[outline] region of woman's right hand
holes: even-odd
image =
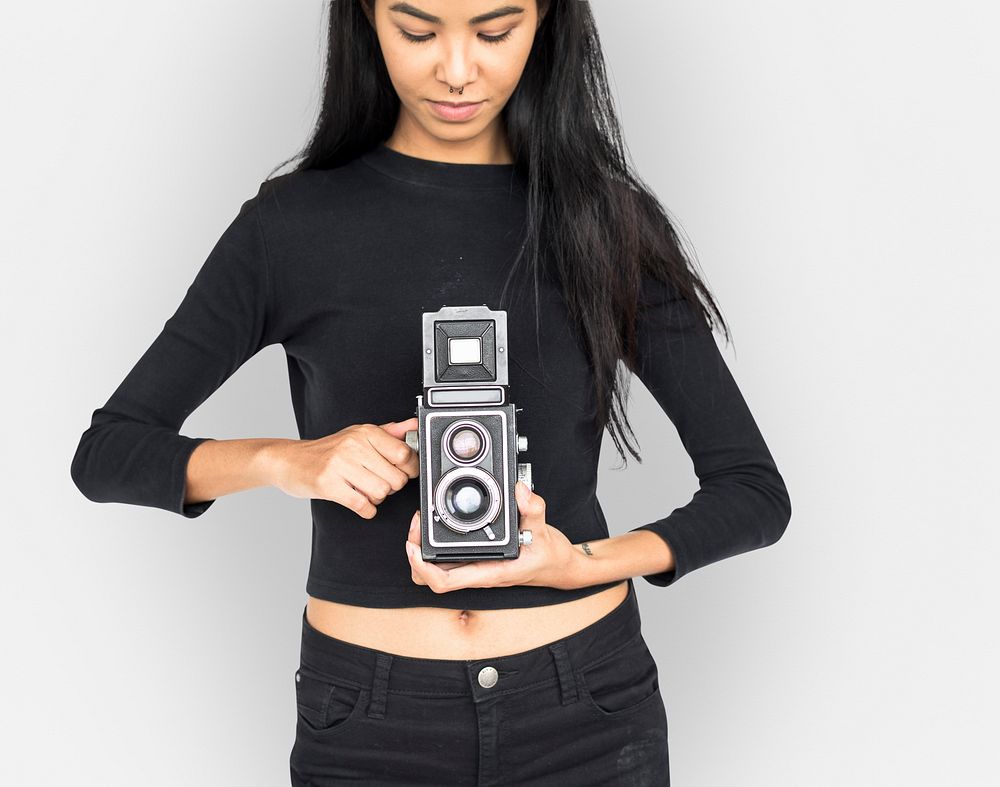
[[[370,423],[351,425],[333,434],[314,440],[289,440],[274,446],[270,473],[273,485],[292,497],[329,500],[339,503],[369,520],[377,513],[376,505],[382,503],[388,495],[398,491],[419,474],[419,456],[405,442],[406,431],[417,429],[417,417],[401,422],[390,422],[380,425]]]

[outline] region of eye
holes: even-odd
[[[405,40],[415,43],[423,43],[429,40],[434,34],[428,34],[421,37],[415,36],[400,28],[399,32]]]
[[[423,43],[429,41],[434,35],[432,32],[423,36],[415,36],[400,28],[398,28],[400,35],[406,40],[413,43]],[[506,40],[510,37],[512,30],[509,30],[500,35],[494,36],[483,34],[479,36],[485,43],[498,44]]]
[[[485,34],[481,34],[481,38],[487,43],[496,44],[503,42],[511,36],[512,30],[509,30],[504,33],[496,36],[490,36]]]

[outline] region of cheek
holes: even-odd
[[[390,80],[401,99],[407,99],[414,91],[420,80],[417,77],[417,69],[415,65],[415,59],[406,52],[400,50],[393,45],[383,46],[382,52]]]
[[[533,43],[533,37],[527,36],[519,36],[501,53],[497,53],[490,70],[495,76],[496,85],[501,86],[509,94],[515,89],[522,75],[530,54]]]
[[[521,78],[530,50],[530,46],[519,51],[512,52],[502,59],[498,59],[491,72],[495,75],[495,85],[508,96],[513,92]]]

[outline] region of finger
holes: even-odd
[[[406,545],[408,558],[412,571],[422,583],[428,585],[434,592],[439,593],[469,587],[488,587],[498,582],[503,576],[497,570],[504,568],[493,564],[511,561],[472,561],[461,563],[446,569],[434,563],[423,561],[419,548],[414,546],[408,541]]]
[[[418,418],[415,416],[402,422],[388,422],[378,426],[388,435],[396,439],[409,450],[407,455],[400,451],[400,456],[406,456],[402,459],[393,459],[389,457],[390,461],[410,478],[417,478],[419,474],[419,456],[405,441],[406,432],[418,430]]]
[[[496,559],[492,560],[471,561],[457,564],[448,564],[452,567],[444,569],[446,576],[443,581],[446,589],[451,590],[473,587],[491,587],[515,584],[511,570],[515,561],[509,560]]]
[[[399,439],[385,431],[377,429],[366,432],[366,436],[375,453],[385,461],[384,469],[388,471],[387,478],[395,477],[398,482],[393,486],[397,491],[405,485],[409,479],[417,476],[419,468],[418,455],[404,440]],[[415,426],[416,418],[412,419]]]
[[[476,561],[467,561],[463,562],[448,562],[439,564],[439,567],[446,572],[450,573],[456,569],[465,566],[473,564]]]
[[[354,511],[360,516],[367,519],[371,519],[377,514],[377,510],[367,495],[353,487],[349,482],[341,478],[329,493],[328,499],[338,502],[350,510]]]
[[[428,564],[424,562],[420,556],[420,547],[408,539],[405,544],[407,559],[410,565],[413,578],[416,583],[425,585],[429,584],[426,567]]]
[[[418,585],[427,585],[427,581],[419,572],[410,554],[411,547],[410,542],[406,542],[407,556],[407,560],[410,565],[411,571],[411,580]]]
[[[418,478],[420,466],[418,453],[412,449],[407,445],[409,452],[409,456],[407,460],[401,464],[396,465],[401,471],[405,473],[408,478]]]
[[[379,424],[380,428],[392,436],[398,439],[404,439],[406,432],[417,428],[418,420],[416,416],[403,421],[391,421],[383,424]]]
[[[420,519],[420,512],[418,508],[411,519],[408,534],[407,541],[413,544],[419,548],[421,544]]]
[[[419,456],[405,441],[406,432],[418,430],[418,418],[415,416],[402,422],[389,422],[380,426],[386,433],[400,441],[409,451],[409,455],[402,461],[395,461],[394,464],[407,474],[408,478],[415,478],[419,476]]]
[[[367,459],[358,464],[349,464],[341,470],[344,479],[360,492],[368,497],[373,504],[378,505],[393,492],[392,484],[381,475],[372,471],[367,465]],[[376,464],[373,459],[372,464]]]
[[[409,526],[407,541],[419,549],[422,543],[420,523],[420,512],[418,509],[411,519],[410,528]],[[452,562],[437,564],[443,570],[447,572],[459,567],[467,565],[476,561],[466,561],[462,562]]]
[[[365,440],[359,443],[352,455],[357,467],[368,471],[373,474],[377,481],[364,475],[353,474],[350,468],[344,472],[354,484],[356,479],[362,484],[365,490],[377,495],[382,494],[383,498],[403,488],[409,481],[409,475],[390,461],[366,436]],[[409,452],[408,446],[397,441],[396,446],[402,445]],[[379,502],[376,498],[372,502]],[[378,430],[373,430],[373,434]]]

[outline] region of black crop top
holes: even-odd
[[[279,342],[285,350],[294,412],[300,439],[316,439],[355,424],[405,420],[414,414],[422,383],[421,314],[448,305],[480,305],[508,310],[509,396],[519,409],[518,432],[528,437],[528,449],[518,460],[531,462],[534,490],[546,500],[547,520],[575,543],[609,537],[609,530],[595,492],[602,431],[588,415],[595,402],[593,379],[582,347],[570,329],[559,290],[542,280],[539,330],[536,334],[532,293],[500,305],[500,290],[524,236],[526,205],[523,182],[512,164],[453,164],[412,157],[382,145],[342,167],[286,174],[262,183],[218,240],[172,317],[83,433],[70,468],[73,481],[89,500],[153,506],[189,517],[201,516],[215,501],[184,504],[186,465],[193,448],[208,438],[180,435],[185,419],[262,347]],[[657,533],[672,546],[676,567],[644,579],[663,587],[701,566],[776,542],[790,518],[790,500],[772,457],[710,331],[670,289],[648,277],[644,280],[638,376],[672,421],[694,465],[701,486],[689,503],[642,527]],[[332,501],[311,499],[313,538],[306,592],[314,597],[368,607],[514,608],[547,605],[590,595],[616,582],[569,590],[530,586],[462,589],[440,594],[413,582],[403,546],[412,514],[419,506],[419,484],[414,480],[388,497],[371,521]]]

